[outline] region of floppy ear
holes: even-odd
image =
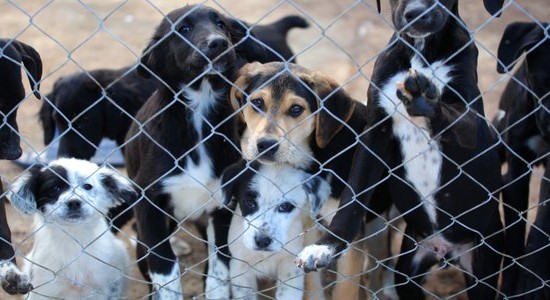
[[[241,20],[237,19],[229,19],[230,27],[231,43],[236,46],[235,51],[237,55],[245,59],[246,61],[251,62],[257,61],[262,62],[267,62],[267,52],[263,44],[255,35],[250,28],[249,24]]]
[[[13,44],[20,54],[22,58],[22,61],[25,67],[28,72],[26,72],[29,80],[30,85],[33,89],[33,93],[38,99],[42,99],[39,90],[40,90],[40,81],[42,77],[42,61],[40,56],[38,52],[32,47],[24,43],[14,40]]]
[[[169,23],[165,18],[157,28],[151,40],[142,53],[137,69],[137,73],[144,78],[151,78],[153,74],[161,77],[163,67],[167,62],[165,59],[170,52],[168,48],[168,36],[174,32],[171,30],[165,30]],[[165,35],[164,32],[168,32]]]
[[[235,195],[235,190],[238,185],[242,175],[246,173],[248,168],[245,160],[240,160],[239,162],[235,163],[224,170],[221,178],[222,196],[222,204],[226,206],[232,206],[233,199]]]
[[[36,196],[38,181],[37,179],[40,173],[40,167],[35,166],[30,169],[22,174],[12,183],[7,192],[7,196],[11,203],[17,210],[23,214],[28,215],[32,215],[37,211]]]
[[[501,14],[495,14],[502,8],[504,0],[484,0],[484,5],[486,9],[491,15],[495,15],[496,17],[500,17]]]
[[[513,68],[521,54],[532,46],[540,41],[544,38],[544,31],[537,23],[515,22],[506,27],[498,48],[498,54],[497,71],[500,73],[505,73]],[[548,24],[542,24],[545,26]]]
[[[112,170],[105,167],[102,167],[99,172],[100,178],[101,183],[113,201],[113,204],[118,205],[123,203],[130,204],[136,202],[139,198],[139,194],[135,190],[131,182],[127,178],[123,176],[118,174]]]
[[[317,73],[311,74],[300,74],[299,77],[315,92],[318,102],[319,111],[316,114],[316,143],[321,148],[325,148],[332,139],[342,128],[344,124],[348,121],[352,114],[355,106],[355,102],[337,83],[327,76]]]
[[[253,62],[244,65],[239,71],[236,77],[237,78],[233,84],[231,88],[229,100],[230,104],[234,111],[239,110],[245,104],[246,100],[246,96],[241,92],[249,85],[251,77],[255,76],[259,70],[262,64],[257,62]],[[242,119],[242,112],[239,112],[239,115]]]
[[[317,175],[312,176],[311,174],[307,174],[306,180],[308,180],[304,183],[304,187],[307,193],[310,206],[310,216],[312,219],[316,219],[322,207],[329,199],[331,190],[330,186],[326,180]]]

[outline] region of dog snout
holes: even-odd
[[[226,39],[221,37],[217,37],[217,38],[210,39],[207,43],[206,55],[210,58],[214,58],[226,50],[229,44],[227,40]]]
[[[407,23],[410,23],[414,21],[416,23],[420,23],[429,21],[429,13],[425,13],[426,9],[427,8],[414,8],[405,12],[404,16]]]
[[[257,248],[260,249],[266,249],[271,245],[272,241],[273,240],[269,237],[264,235],[258,235],[254,238]]]
[[[78,211],[82,206],[82,205],[81,201],[77,200],[69,200],[66,204],[68,209],[71,211]]]
[[[277,151],[279,147],[277,140],[273,139],[259,139],[257,143],[257,147],[258,151],[262,156],[266,157],[270,157],[274,155]]]

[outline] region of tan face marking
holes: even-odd
[[[266,86],[260,90],[253,92],[250,96],[242,111],[242,115],[246,125],[246,129],[241,140],[241,148],[247,160],[258,159],[263,163],[289,163],[298,167],[305,167],[312,161],[312,152],[309,145],[311,136],[315,128],[315,119],[309,106],[305,99],[295,94],[290,90],[286,90],[280,99],[274,99],[270,86]],[[258,142],[265,139],[275,141],[279,147],[272,156],[262,155],[258,149]]]

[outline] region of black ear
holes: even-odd
[[[55,122],[53,117],[54,111],[53,106],[55,102],[53,98],[53,92],[45,96],[51,102],[43,101],[42,105],[39,112],[39,118],[42,124],[43,130],[43,137],[45,145],[49,145],[53,139],[55,135]]]
[[[101,182],[106,190],[112,198],[115,205],[124,203],[129,204],[136,202],[139,198],[139,194],[135,190],[131,182],[125,177],[116,173],[112,170],[102,166],[100,173],[101,173]]]
[[[221,178],[222,196],[223,205],[227,206],[231,206],[232,201],[236,194],[236,190],[238,186],[241,181],[243,176],[248,170],[245,160],[241,160],[225,169],[223,173]]]
[[[161,76],[164,65],[168,63],[166,56],[170,55],[170,49],[168,49],[168,41],[169,37],[173,32],[170,27],[172,22],[166,17],[156,29],[154,34],[150,41],[143,51],[137,69],[137,73],[144,78],[150,78],[154,75]]]
[[[344,125],[350,118],[353,113],[356,102],[346,93],[342,87],[333,80],[327,76],[319,73],[311,73],[299,74],[300,79],[304,81],[316,94],[318,98],[318,104],[319,110],[316,114],[316,143],[321,148],[325,148],[335,135],[342,129]]]
[[[7,196],[10,201],[14,207],[21,213],[26,215],[30,215],[34,214],[37,210],[36,196],[38,185],[38,179],[40,172],[41,167],[37,166],[33,166],[32,168],[22,174],[12,183],[7,192]]]
[[[495,15],[496,17],[500,17],[501,14],[500,13],[496,14],[502,8],[504,0],[484,0],[484,5],[486,9],[491,15]]]
[[[21,55],[23,63],[28,72],[27,75],[31,86],[34,94],[38,99],[42,98],[39,92],[40,87],[40,83],[42,76],[42,61],[40,56],[38,52],[32,47],[24,43],[14,40],[13,43],[14,46],[18,51]]]
[[[544,29],[535,23],[515,22],[516,23],[509,24],[505,30],[498,48],[498,54],[497,71],[500,73],[505,73],[511,70],[514,66],[521,54],[529,48],[540,41],[544,38]],[[543,26],[547,26],[547,24],[543,24]]]
[[[267,51],[262,43],[254,33],[250,29],[249,24],[241,20],[237,19],[230,19],[230,32],[232,44],[236,45],[235,51],[237,55],[245,59],[246,61],[251,62],[257,61],[262,62],[267,62]]]

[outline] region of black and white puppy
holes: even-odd
[[[304,275],[302,271],[293,267],[294,256],[304,247],[304,231],[313,229],[303,223],[304,218],[316,219],[321,208],[330,197],[330,185],[323,179],[286,164],[262,165],[256,162],[249,165],[242,161],[226,169],[222,177],[224,203],[232,207],[237,204],[232,216],[227,239],[230,256],[229,263],[229,277],[232,299],[254,299],[258,296],[257,278],[277,278],[276,299],[302,299],[304,292]]]
[[[505,283],[508,291],[514,292],[515,283],[520,282],[516,294],[523,294],[522,299],[550,298],[550,289],[542,282],[550,279],[550,254],[547,248],[547,233],[550,228],[549,212],[546,205],[539,206],[537,216],[528,236],[526,248],[524,246],[529,194],[529,187],[532,165],[545,164],[547,168],[541,183],[539,203],[549,200],[550,196],[548,162],[548,152],[550,148],[550,42],[547,37],[549,23],[531,23],[517,22],[508,25],[499,44],[497,72],[502,73],[510,72],[523,53],[527,54],[507,84],[500,101],[499,110],[493,122],[501,135],[508,169],[504,177],[504,186],[503,195],[506,230],[506,244],[511,257],[519,260],[517,265],[514,260],[505,265],[510,275]]]
[[[147,76],[158,76],[166,83],[160,87],[139,111],[127,135],[126,161],[128,173],[142,189],[144,197],[135,208],[140,242],[137,249],[140,269],[143,275],[151,279],[155,297],[166,299],[182,297],[178,262],[168,241],[179,222],[198,220],[203,214],[218,207],[220,195],[214,195],[219,189],[220,177],[224,169],[240,158],[236,140],[237,128],[227,96],[237,67],[245,62],[265,58],[265,49],[250,36],[242,22],[230,18],[209,7],[195,5],[184,7],[170,12],[158,27],[150,43],[145,50],[138,71]]]
[[[23,65],[35,96],[40,99],[39,87],[42,74],[42,62],[40,56],[35,49],[24,43],[14,40],[0,39],[0,116],[2,120],[0,124],[0,159],[14,160],[21,156],[20,138],[16,121],[17,110],[20,104],[25,98],[25,92],[22,81],[21,72]],[[4,203],[4,190],[0,181],[0,279],[3,289],[10,294],[24,294],[29,292],[32,288],[28,277],[19,271],[15,263],[15,254],[11,242],[11,233],[6,219]]]
[[[347,189],[342,194],[340,207],[324,237],[301,252],[297,259],[298,266],[308,271],[327,266],[357,235],[365,209],[371,208],[374,191],[384,190],[402,215],[407,224],[395,273],[395,283],[399,297],[405,299],[424,299],[422,284],[427,271],[438,262],[456,260],[465,274],[469,299],[493,299],[496,295],[502,257],[503,231],[498,209],[499,203],[497,189],[501,187],[499,157],[491,147],[494,143],[484,119],[483,105],[477,85],[477,50],[458,14],[458,1],[411,0],[405,1],[392,0],[391,4],[393,21],[396,31],[387,47],[378,57],[369,89],[367,110],[369,124],[362,135],[353,161]],[[498,12],[498,3],[484,2]]]
[[[46,97],[47,101],[43,102],[39,115],[44,131],[44,145],[50,144],[55,136],[56,128],[61,134],[59,140],[58,157],[72,157],[82,159],[90,159],[96,151],[99,144],[103,138],[114,140],[119,146],[123,145],[125,136],[133,118],[138,110],[157,88],[159,82],[155,79],[146,79],[138,75],[136,71],[130,67],[115,70],[103,69],[82,72],[59,78],[54,84],[52,91]]]
[[[14,181],[8,192],[8,197],[15,208],[24,214],[35,215],[33,248],[26,258],[25,272],[30,276],[34,289],[27,299],[92,297],[102,299],[120,298],[126,293],[126,274],[129,267],[129,258],[124,244],[111,233],[104,217],[109,209],[121,203],[133,203],[139,198],[130,181],[125,177],[106,167],[99,167],[95,164],[87,161],[74,159],[59,159],[43,167],[34,167],[24,173]]]

